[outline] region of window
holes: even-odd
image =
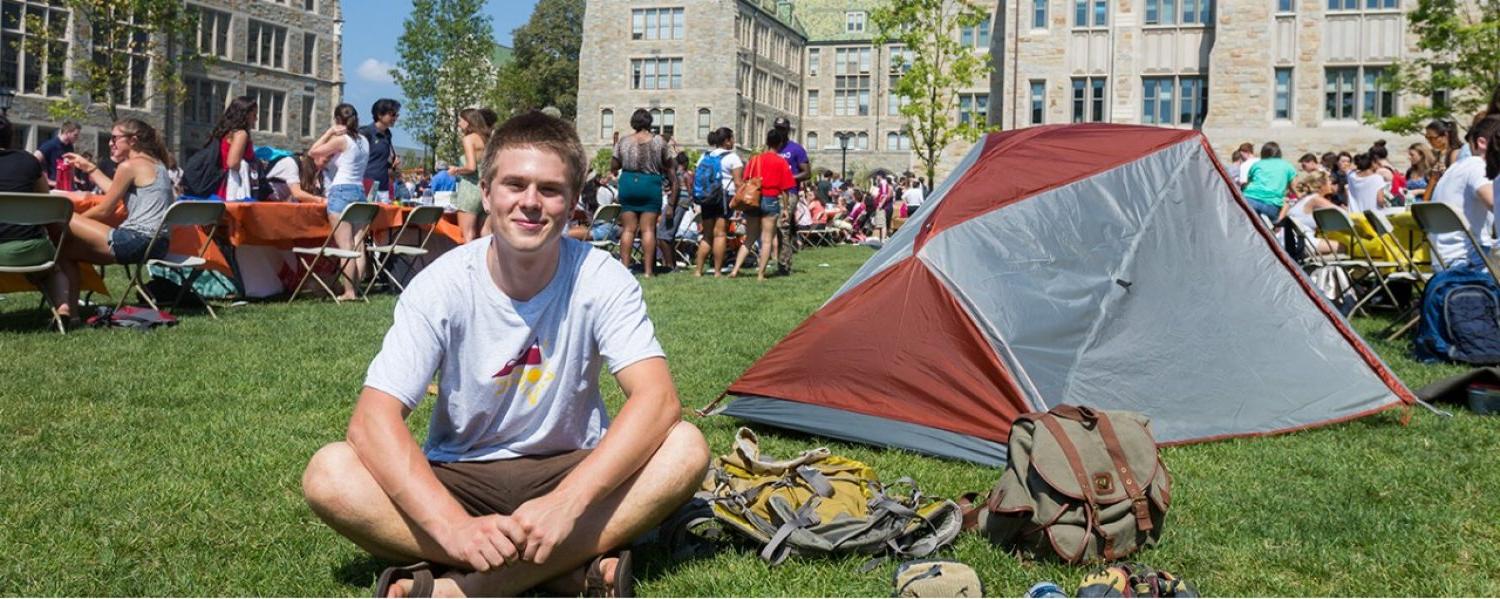
[[[214,80],[186,76],[183,80],[185,89],[184,100],[184,120],[189,123],[213,125],[226,105],[228,93],[228,83]]]
[[[1146,124],[1165,125],[1184,124],[1200,126],[1206,111],[1206,88],[1203,77],[1143,77],[1143,105],[1142,122]]]
[[[1359,0],[1328,0],[1328,10],[1354,10],[1358,8]]]
[[[5,0],[0,3],[0,68],[0,86],[8,87],[20,93],[59,97],[63,95],[63,82],[69,46],[67,27],[69,16],[67,9],[59,7],[56,1],[31,0],[27,1]]]
[[[316,0],[304,0],[304,10],[315,13],[317,12],[316,5]]]
[[[807,74],[814,77],[818,75],[818,69],[821,58],[820,49],[816,48],[808,48],[807,69]]]
[[[196,45],[195,51],[199,54],[216,56],[223,58],[229,57],[229,39],[231,27],[231,14],[194,5],[188,5],[188,10],[197,18]]]
[[[974,27],[961,27],[960,34],[960,44],[966,47],[988,49],[990,45],[991,18],[987,18],[983,21]]]
[[[810,116],[817,116],[819,112],[819,94],[818,90],[808,90],[807,95],[807,114]]]
[[[1366,0],[1366,9],[1395,9],[1399,8],[1399,4],[1398,0]]]
[[[287,32],[286,28],[258,21],[251,19],[248,24],[246,61],[250,63],[277,69],[285,68],[285,51]]]
[[[887,151],[909,151],[911,147],[911,141],[909,136],[904,132],[888,132],[886,138],[886,147]]]
[[[807,150],[817,150],[819,147],[819,139],[816,132],[806,132],[804,142]]]
[[[123,75],[116,86],[102,97],[92,97],[93,102],[111,102],[136,108],[146,108],[150,60],[147,54],[150,38],[145,28],[136,24],[134,17],[121,21],[112,21],[105,17],[97,17],[93,24],[93,46],[92,59],[96,65],[100,65]]]
[[[1048,27],[1047,11],[1049,0],[1033,0],[1032,21],[1032,27],[1036,29],[1044,29]]]
[[[312,137],[314,129],[314,112],[315,98],[312,96],[303,96],[302,101],[301,124],[301,137]]]
[[[1076,123],[1085,122],[1104,122],[1106,118],[1105,108],[1106,78],[1098,77],[1091,78],[1073,78],[1072,83],[1072,122]]]
[[[1030,122],[1033,126],[1045,123],[1045,80],[1034,80],[1030,82],[1030,102],[1031,118]]]
[[[636,9],[632,10],[632,40],[657,40],[668,39],[679,40],[684,38],[684,9],[680,7],[673,8],[656,8]]]
[[[1326,69],[1325,88],[1325,118],[1340,120],[1354,120],[1370,116],[1378,118],[1398,115],[1395,93],[1382,80],[1386,72],[1385,67],[1338,67]]]
[[[1445,89],[1436,89],[1432,91],[1430,99],[1430,106],[1435,109],[1446,109],[1450,108],[1450,100],[1451,90]]]
[[[851,11],[846,13],[846,33],[864,33],[866,24],[866,13],[861,11]]]
[[[258,115],[254,131],[270,133],[282,133],[285,129],[284,125],[285,107],[285,92],[251,87],[246,87],[246,95],[255,99],[258,110]]]
[[[871,48],[837,48],[835,56],[835,97],[834,114],[838,116],[869,116],[871,81]]]
[[[1212,0],[1146,0],[1144,21],[1146,25],[1199,24],[1210,24],[1210,15]]]
[[[315,75],[316,57],[316,50],[317,36],[313,33],[305,33],[303,41],[303,67],[302,74]]]
[[[1361,3],[1366,10],[1383,10],[1400,9],[1400,4],[1398,0],[1360,0],[1328,0],[1328,10],[1357,10],[1361,8]]]
[[[1108,0],[1075,0],[1075,19],[1074,26],[1078,28],[1097,27],[1106,27],[1108,23]]]
[[[862,131],[857,133],[855,136],[854,143],[851,147],[851,149],[864,150],[869,150],[869,137],[867,133]]]
[[[614,130],[614,117],[612,109],[603,109],[600,114],[600,129],[599,140],[611,140]]]
[[[988,94],[959,94],[959,122],[963,125],[970,125],[983,126],[987,124]]]
[[[1293,84],[1292,79],[1292,68],[1277,68],[1274,72],[1275,79],[1274,118],[1280,120],[1291,120]]]
[[[1296,0],[1277,0],[1277,11],[1281,13],[1288,13],[1295,12],[1295,8]]]
[[[653,133],[666,136],[673,136],[675,132],[675,110],[671,109],[651,109],[650,114],[652,118],[652,125],[651,129]]]
[[[900,79],[900,75],[890,75],[887,96],[887,115],[892,116],[898,116],[902,114],[901,109],[910,104],[910,98],[896,93],[895,90]]]
[[[698,111],[698,139],[706,139],[711,129],[711,111],[707,108],[700,108]]]
[[[682,89],[682,66],[683,60],[679,58],[646,58],[646,59],[632,59],[632,89]]]

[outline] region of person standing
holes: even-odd
[[[364,169],[364,178],[362,182],[366,194],[381,202],[389,202],[392,196],[392,172],[400,168],[400,160],[395,151],[392,128],[399,118],[400,103],[394,99],[382,98],[373,103],[371,111],[373,122],[358,130],[366,138],[369,148],[368,162]]]
[[[42,143],[33,153],[34,157],[39,161],[43,169],[47,182],[50,187],[64,191],[72,191],[82,186],[75,185],[70,174],[59,181],[59,171],[68,168],[63,159],[63,155],[75,152],[74,145],[81,132],[81,127],[74,121],[68,120],[63,123],[55,136]]]
[[[448,168],[449,174],[457,178],[455,198],[455,205],[458,210],[457,219],[465,244],[480,236],[484,228],[485,215],[479,183],[479,161],[483,154],[485,145],[491,133],[496,117],[495,113],[488,109],[469,108],[460,111],[457,126],[462,135],[462,148],[464,156],[462,164]]]
[[[925,200],[925,196],[920,179],[913,177],[909,179],[909,186],[903,193],[903,201],[906,206],[907,212],[906,219],[914,218]]]
[[[209,135],[205,147],[216,142],[219,146],[219,165],[225,172],[225,177],[218,190],[218,199],[225,201],[247,201],[253,198],[253,187],[250,177],[250,165],[254,160],[254,144],[250,133],[256,125],[258,113],[257,101],[249,96],[238,96],[226,107],[215,127]]]
[[[1260,158],[1249,166],[1247,182],[1242,193],[1252,209],[1274,221],[1279,218],[1287,195],[1288,188],[1296,175],[1296,168],[1289,162],[1283,159],[1279,145],[1275,142],[1266,142],[1261,149]]]
[[[333,124],[314,144],[309,153],[316,160],[327,160],[333,172],[331,183],[328,189],[326,209],[330,225],[335,227],[333,239],[340,249],[351,250],[361,247],[365,230],[355,231],[352,224],[340,222],[344,210],[351,204],[363,201],[365,197],[362,186],[369,162],[370,144],[368,139],[360,133],[357,111],[352,105],[345,103],[335,107]],[[351,287],[344,289],[338,299],[351,300],[359,298],[354,287],[361,281],[366,262],[365,254],[362,250],[356,259],[345,261],[344,273],[351,282]]]
[[[620,220],[622,227],[620,246],[620,260],[628,270],[632,262],[632,254],[636,236],[640,236],[645,278],[653,277],[655,268],[656,226],[662,206],[664,189],[672,197],[676,196],[673,157],[665,140],[652,132],[652,118],[649,112],[638,108],[629,119],[634,133],[620,138],[614,149],[611,170],[618,173],[618,200],[621,206]]]
[[[801,183],[811,180],[812,173],[810,169],[809,158],[804,148],[791,138],[791,122],[785,117],[777,117],[773,123],[773,127],[782,131],[787,141],[779,153],[787,163],[796,184],[789,188],[781,206],[782,211],[776,222],[776,234],[778,247],[777,266],[779,274],[790,274],[792,267],[793,257],[798,245],[796,218],[797,207],[799,202],[797,190]]]
[[[774,127],[767,134],[765,151],[751,159],[750,164],[744,168],[743,178],[761,178],[761,198],[757,207],[744,210],[746,233],[737,254],[730,278],[736,278],[749,252],[751,240],[760,239],[757,254],[757,271],[759,280],[765,280],[765,270],[773,244],[776,219],[782,212],[781,197],[789,191],[795,192],[796,184],[789,167],[780,154],[787,140],[786,130]]]
[[[724,191],[722,201],[701,204],[700,239],[695,261],[695,276],[701,276],[711,250],[713,274],[717,279],[721,275],[725,259],[729,221],[728,203],[742,182],[744,162],[734,150],[735,142],[733,131],[725,126],[709,133],[708,141],[712,149],[700,159],[700,166],[704,161],[717,160],[718,164],[716,184]]]

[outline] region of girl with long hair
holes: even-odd
[[[1303,232],[1302,238],[1314,239],[1317,226],[1312,214],[1316,210],[1337,207],[1330,199],[1335,190],[1330,175],[1321,171],[1314,171],[1298,175],[1291,186],[1297,199],[1285,203],[1278,222],[1288,219]],[[1313,251],[1318,254],[1331,254],[1340,251],[1337,243],[1323,239],[1316,239]]]
[[[727,244],[729,212],[727,205],[728,201],[743,182],[743,162],[734,150],[735,140],[733,131],[727,127],[722,127],[709,133],[708,140],[711,150],[699,160],[707,160],[711,155],[719,158],[718,183],[724,191],[722,201],[701,205],[700,238],[695,261],[695,276],[701,276],[711,250],[713,256],[712,271],[716,278],[721,276]]]
[[[784,192],[795,187],[796,182],[789,166],[779,153],[788,141],[787,130],[774,127],[767,133],[765,150],[753,158],[745,168],[746,176],[761,178],[759,207],[745,210],[746,235],[737,255],[729,278],[736,278],[749,252],[748,244],[759,237],[760,243],[757,254],[757,279],[764,280],[767,261],[773,250],[773,240],[775,233],[775,222],[781,211],[780,198]]]
[[[486,217],[478,175],[480,161],[496,120],[496,114],[488,109],[468,108],[460,111],[457,121],[457,127],[463,136],[461,141],[464,154],[463,164],[448,168],[448,172],[457,179],[454,205],[458,208],[458,222],[465,243],[474,240],[482,234]]]
[[[1407,189],[1413,191],[1429,189],[1428,175],[1435,168],[1435,158],[1431,148],[1423,143],[1415,143],[1408,148],[1408,155],[1410,166],[1406,173],[1407,183]]]
[[[209,135],[204,147],[217,143],[219,147],[220,167],[225,170],[226,176],[218,191],[219,198],[226,201],[243,201],[253,198],[253,188],[250,178],[250,166],[254,160],[254,145],[250,133],[256,124],[258,107],[255,99],[249,96],[240,96],[233,99],[225,109],[214,128]]]
[[[331,226],[335,226],[334,241],[343,250],[356,250],[363,245],[364,227],[356,231],[352,225],[339,222],[343,212],[350,204],[364,201],[363,182],[369,154],[369,142],[359,131],[359,120],[357,109],[345,102],[335,108],[332,125],[313,145],[308,154],[312,159],[325,161],[332,170],[332,178],[327,192],[327,215]],[[361,280],[366,264],[364,252],[360,251],[357,259],[344,262],[344,274],[356,284]],[[338,300],[357,299],[356,291],[352,286],[343,290]]]
[[[106,190],[102,201],[69,223],[70,237],[62,249],[63,258],[59,263],[68,282],[66,302],[72,314],[76,315],[80,280],[77,261],[95,264],[138,264],[149,258],[160,258],[166,255],[170,243],[167,235],[157,236],[168,209],[175,198],[172,181],[168,173],[175,163],[155,129],[141,119],[127,118],[116,122],[112,128],[109,146],[110,156],[117,164],[113,178],[105,176],[94,163],[75,153],[64,154],[64,159],[75,171],[88,177],[92,183]],[[123,201],[127,218],[117,227],[111,227],[104,222],[112,217]]]

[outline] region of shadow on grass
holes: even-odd
[[[384,562],[368,555],[363,555],[338,566],[333,573],[333,578],[341,584],[351,587],[373,590],[379,574],[388,565]]]

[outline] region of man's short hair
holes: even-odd
[[[1260,155],[1261,159],[1279,158],[1283,155],[1279,146],[1280,145],[1273,141],[1262,145]]]
[[[1485,139],[1487,143],[1500,133],[1500,115],[1489,115],[1484,118],[1477,121],[1470,129],[1471,144],[1480,139]]]
[[[402,104],[399,101],[388,98],[380,98],[372,105],[371,112],[373,118],[378,119],[388,114],[398,113]]]
[[[587,167],[587,162],[575,126],[561,119],[533,110],[513,117],[502,124],[493,132],[486,146],[480,166],[482,188],[488,190],[497,168],[495,159],[502,150],[517,148],[532,148],[552,152],[560,158],[567,169],[568,197],[576,199],[582,188]]]
[[[71,133],[79,131],[81,128],[79,124],[71,120],[67,120],[62,123],[58,133]]]

